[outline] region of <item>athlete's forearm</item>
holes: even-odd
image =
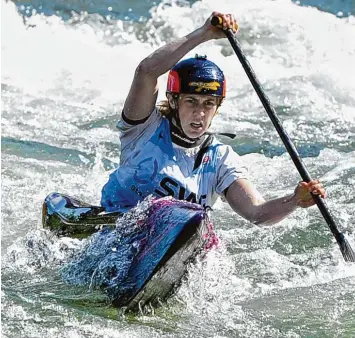
[[[211,39],[211,35],[209,31],[202,27],[181,38],[175,40],[163,46],[150,55],[141,62],[139,68],[150,75],[157,78],[166,72],[174,66],[181,58],[198,45]]]
[[[226,199],[234,211],[249,221],[255,224],[273,224],[278,222],[287,216],[297,208],[297,199],[296,194],[294,194],[272,200],[266,201],[249,180],[245,179],[239,179],[232,183],[229,187],[226,193]]]
[[[267,201],[255,207],[253,215],[251,221],[256,224],[270,225],[277,223],[293,212],[297,208],[297,204],[296,199],[294,194],[287,196]]]

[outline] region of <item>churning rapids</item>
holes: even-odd
[[[174,296],[162,307],[149,315],[125,316],[106,304],[104,295],[99,291],[65,284],[59,277],[59,268],[81,244],[78,240],[58,239],[40,229],[41,203],[48,192],[59,191],[94,204],[99,203],[101,187],[119,160],[119,141],[115,127],[137,63],[162,43],[183,35],[204,22],[205,18],[215,9],[234,13],[240,23],[239,41],[290,135],[296,144],[312,176],[320,178],[326,187],[329,207],[337,217],[351,245],[355,247],[355,20],[353,15],[336,15],[308,7],[302,7],[288,0],[264,1],[259,0],[219,1],[216,9],[214,0],[184,2],[142,3],[139,16],[120,17],[118,9],[111,9],[112,15],[101,16],[98,6],[92,14],[64,11],[50,16],[36,13],[29,1],[16,4],[2,1],[2,152],[2,337],[317,337],[351,337],[355,332],[355,265],[344,263],[340,252],[317,208],[299,210],[279,224],[271,227],[257,227],[243,220],[220,200],[215,207],[213,220],[221,245],[203,260],[190,267],[188,278]],[[222,140],[232,145],[248,166],[251,178],[266,198],[290,193],[300,178],[251,86],[227,40],[208,42],[190,53],[206,54],[223,69],[227,77],[228,95],[219,115],[213,122],[213,131],[237,133],[236,140]],[[166,75],[159,80],[163,90],[167,79]],[[165,98],[162,89],[158,98]],[[74,4],[79,11],[81,2]]]

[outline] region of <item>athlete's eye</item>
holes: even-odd
[[[215,104],[213,101],[207,101],[206,103],[205,101],[205,106],[209,108],[211,108],[216,105]]]

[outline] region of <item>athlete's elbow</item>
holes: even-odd
[[[284,216],[278,216],[267,214],[260,214],[262,215],[258,215],[252,218],[250,221],[256,225],[261,226],[267,226],[276,224],[283,220],[286,217]]]
[[[251,222],[254,224],[258,226],[272,225],[278,222],[271,219],[260,218],[258,219],[257,219]]]
[[[249,212],[242,215],[245,219],[254,224],[259,226],[272,225],[278,222],[276,221],[278,220],[273,219],[269,214],[260,212],[261,211],[257,208],[253,210],[252,210]]]
[[[238,210],[239,211],[235,210],[236,212],[246,220],[249,221],[249,222],[257,225],[262,224],[262,219],[259,218],[261,217],[258,217],[257,213],[256,213],[251,210],[247,210],[242,211]]]
[[[155,69],[147,57],[146,59],[145,59],[141,61],[136,69],[135,74],[137,76],[141,76],[152,77],[157,78],[158,76],[154,73],[156,73],[154,69]]]
[[[244,218],[251,223],[252,223],[256,225],[265,225],[267,222],[268,221],[263,218],[258,216],[259,215],[249,214],[251,215],[247,214],[249,215],[244,215]]]

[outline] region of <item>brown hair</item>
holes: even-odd
[[[164,116],[165,116],[171,113],[172,109],[167,99],[166,99],[157,103],[157,107],[159,112]]]

